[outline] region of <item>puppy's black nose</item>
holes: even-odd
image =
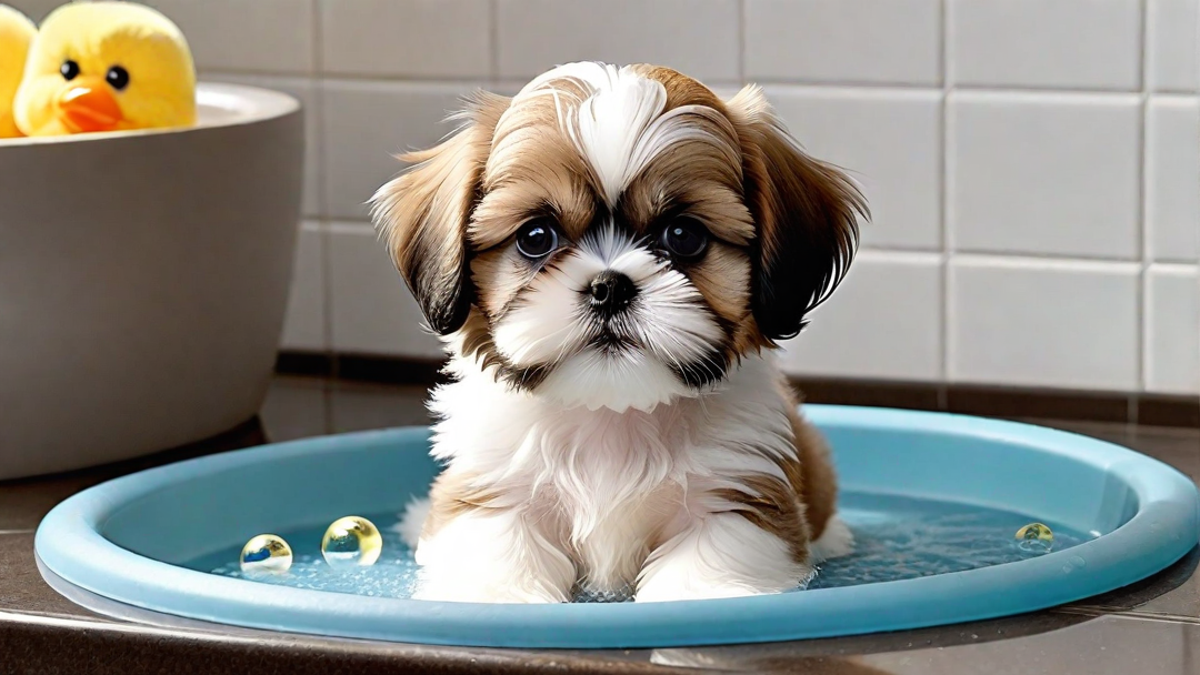
[[[595,277],[592,281],[590,287],[591,305],[594,310],[604,313],[613,314],[628,306],[637,294],[637,288],[631,279],[625,275],[611,270],[606,270]]]

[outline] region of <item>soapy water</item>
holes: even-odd
[[[1017,561],[1050,553],[1051,546],[1031,547],[1014,536],[1020,529],[1038,519],[1029,515],[946,502],[857,493],[849,493],[842,497],[841,513],[857,539],[852,555],[825,562],[818,566],[817,575],[809,585],[811,589],[884,582],[963,571]],[[1075,531],[1061,524],[1049,523],[1049,529],[1053,529],[1053,551],[1066,550],[1098,536]]]
[[[393,528],[398,521],[396,514],[366,514],[365,517],[377,526],[382,540],[382,550],[376,562],[370,565],[328,563],[322,550],[322,542],[327,529],[325,525],[281,532],[281,536],[291,545],[293,552],[292,565],[286,573],[243,571],[236,555],[223,551],[203,557],[185,566],[219,575],[245,579],[263,583],[315,590],[379,597],[410,598],[416,583],[418,567],[415,563],[411,552]]]
[[[853,554],[820,564],[808,588],[815,589],[883,582],[963,571],[1044,555],[1050,549],[1023,549],[1013,534],[1036,520],[1053,529],[1053,548],[1057,553],[1095,537],[1031,515],[946,502],[844,491],[839,510],[857,539]],[[294,560],[286,573],[243,572],[239,564],[241,543],[188,563],[186,567],[219,575],[284,586],[377,597],[410,598],[418,579],[418,567],[395,529],[398,514],[363,514],[377,525],[383,538],[382,554],[373,566],[329,566],[322,557],[320,546],[326,525],[278,533],[293,547]],[[627,600],[624,596],[600,597],[581,594],[576,595],[576,601],[602,602]]]

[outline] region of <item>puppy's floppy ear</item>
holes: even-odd
[[[753,313],[762,334],[771,341],[793,337],[803,328],[805,315],[826,299],[845,275],[858,244],[858,217],[869,217],[865,199],[853,182],[841,171],[806,154],[784,126],[757,86],[747,86],[727,102],[727,109],[741,138],[744,161],[745,198],[757,224],[758,234],[754,250]]]
[[[400,160],[415,163],[408,171],[381,187],[371,200],[373,218],[394,262],[420,306],[431,329],[444,336],[457,330],[466,322],[474,296],[469,269],[470,252],[466,240],[466,229],[481,189],[481,178],[496,124],[510,102],[507,98],[481,92],[468,101],[467,109],[451,118],[462,123],[459,129],[440,144],[430,149],[401,155]]]

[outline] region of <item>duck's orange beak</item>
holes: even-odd
[[[123,118],[119,104],[104,81],[100,80],[89,82],[81,78],[65,89],[59,97],[57,103],[57,116],[67,128],[76,133],[110,131],[115,130]]]

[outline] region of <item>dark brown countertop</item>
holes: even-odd
[[[361,385],[325,379],[278,378],[260,419],[210,442],[132,462],[43,479],[0,482],[0,674],[252,673],[258,675],[430,673],[743,671],[830,674],[898,673],[911,675],[1037,673],[1170,675],[1200,673],[1200,589],[1194,572],[1200,559],[1197,550],[1158,576],[1118,592],[1052,610],[998,620],[898,633],[778,644],[688,649],[585,652],[464,649],[333,639],[203,625],[185,628],[155,627],[109,619],[74,604],[46,585],[33,557],[33,533],[42,516],[61,499],[110,477],[187,457],[257,444],[321,434],[426,422],[423,387]],[[1200,430],[1082,422],[1041,422],[1127,445],[1171,464],[1195,479],[1200,476]]]

